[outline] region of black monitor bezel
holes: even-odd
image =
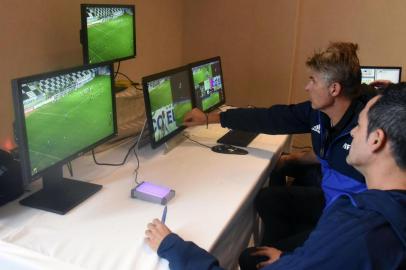
[[[14,127],[15,138],[18,148],[24,187],[37,179],[50,172],[55,167],[61,167],[68,162],[78,157],[91,150],[97,146],[117,136],[118,132],[117,126],[116,105],[114,90],[113,86],[114,80],[114,71],[112,63],[101,63],[97,64],[81,66],[55,71],[17,78],[12,80],[12,92],[15,118]],[[95,68],[105,66],[109,67],[110,73],[113,117],[113,132],[107,136],[88,146],[75,152],[59,161],[46,168],[39,171],[33,175],[31,173],[31,164],[29,156],[28,140],[27,136],[26,123],[25,119],[21,85],[27,83],[51,77],[59,76],[65,74]]]
[[[109,8],[111,7],[128,8],[132,9],[133,13],[133,38],[134,54],[130,56],[119,58],[104,61],[93,64],[100,64],[112,62],[117,62],[121,61],[135,58],[137,54],[136,45],[136,14],[136,10],[135,5],[108,4],[81,4],[81,22],[80,39],[82,46],[83,63],[86,65],[90,65],[89,60],[88,46],[87,23],[86,8],[91,7],[104,7]]]
[[[151,146],[153,149],[158,147],[166,142],[184,130],[187,127],[183,125],[178,128],[162,138],[158,141],[155,140],[153,124],[152,117],[151,105],[150,100],[148,89],[148,83],[152,81],[178,73],[185,72],[189,75],[188,65],[183,66],[161,72],[146,76],[142,78],[143,91],[145,107],[145,112],[147,120],[149,130],[149,134],[151,143]],[[188,75],[188,79],[190,87],[190,93],[192,108],[196,107],[195,106],[190,78]]]
[[[401,82],[402,68],[401,66],[360,66],[360,70],[363,69],[395,69],[399,70],[399,82]],[[362,71],[361,73],[361,80],[362,78]]]
[[[222,87],[222,98],[220,102],[213,106],[203,111],[205,112],[209,112],[214,110],[225,104],[226,97],[225,92],[224,78],[223,76],[221,59],[220,55],[215,57],[209,58],[207,59],[194,62],[188,64],[190,77],[194,104],[197,106],[197,101],[196,90],[194,86],[194,84],[193,73],[192,68],[202,65],[210,63],[210,62],[219,61]],[[202,108],[198,108],[201,109],[202,111]]]

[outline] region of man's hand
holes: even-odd
[[[206,114],[199,109],[198,108],[194,108],[193,110],[189,112],[185,115],[183,124],[188,127],[192,126],[201,125],[205,125],[207,120],[206,115]]]
[[[379,88],[384,88],[388,86],[390,83],[391,85],[391,81],[387,80],[376,80],[372,82],[368,85]]]
[[[257,264],[257,269],[259,269],[278,260],[282,252],[282,251],[272,247],[262,246],[264,247],[258,247],[256,251],[251,254],[253,256],[265,256],[269,258],[267,261],[259,262],[261,263]]]
[[[160,245],[164,238],[170,234],[171,232],[168,227],[164,224],[161,223],[158,219],[154,219],[152,222],[147,225],[147,229],[145,232],[146,236],[145,240],[148,245],[154,250],[157,251]]]
[[[313,150],[308,151],[294,152],[287,155],[282,155],[281,158],[285,163],[293,164],[308,165],[320,164],[320,162],[315,154]]]

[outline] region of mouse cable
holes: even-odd
[[[190,137],[184,134],[183,135],[184,137],[193,142],[200,145],[211,149],[211,146],[206,145],[190,138]]]

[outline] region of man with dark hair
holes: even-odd
[[[340,194],[324,211],[316,227],[302,247],[296,248],[293,252],[287,253],[280,257],[271,257],[269,262],[263,263],[257,266],[265,270],[322,269],[336,270],[367,269],[406,269],[406,128],[406,83],[396,85],[390,85],[382,94],[371,99],[359,115],[358,124],[350,131],[353,139],[347,162],[361,172],[365,177],[368,190],[358,193],[352,193]],[[159,256],[167,259],[171,269],[221,269],[216,259],[211,255],[191,242],[186,242],[167,228],[156,218],[152,223],[148,224],[146,243],[152,248],[157,251]]]
[[[273,246],[279,250],[290,251],[303,243],[316,224],[325,206],[330,204],[341,194],[351,192],[360,192],[366,189],[363,176],[352,167],[345,162],[351,143],[352,139],[349,133],[355,124],[359,113],[365,105],[368,99],[363,95],[366,90],[361,88],[361,72],[357,52],[358,46],[352,43],[336,42],[330,44],[326,49],[315,53],[306,62],[309,74],[309,81],[305,88],[309,96],[309,101],[293,105],[275,105],[269,108],[245,109],[234,109],[219,113],[214,112],[206,115],[198,109],[193,110],[185,116],[184,124],[188,126],[220,122],[223,127],[272,134],[288,134],[311,133],[314,155],[308,160],[306,164],[320,164],[322,172],[321,188],[315,187],[271,187],[261,190],[255,200],[255,206],[264,224],[264,236],[261,244],[265,246]],[[259,255],[254,248],[247,249],[240,257],[240,265],[242,270],[255,269],[257,264],[271,256],[272,248],[262,247]]]

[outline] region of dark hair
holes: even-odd
[[[323,51],[315,52],[313,56],[307,59],[306,64],[309,68],[322,73],[325,77],[326,82],[330,84],[335,82],[339,83],[343,89],[344,95],[353,98],[359,95],[359,87],[361,83],[361,71],[358,57],[357,55],[358,45],[354,43],[344,42],[335,42],[329,44],[329,47]]]
[[[402,169],[406,169],[406,83],[403,82],[398,84],[391,84],[386,88],[382,92],[379,99],[370,107],[368,114],[368,135],[373,131],[377,129],[382,129],[388,138],[393,156],[397,165]]]

